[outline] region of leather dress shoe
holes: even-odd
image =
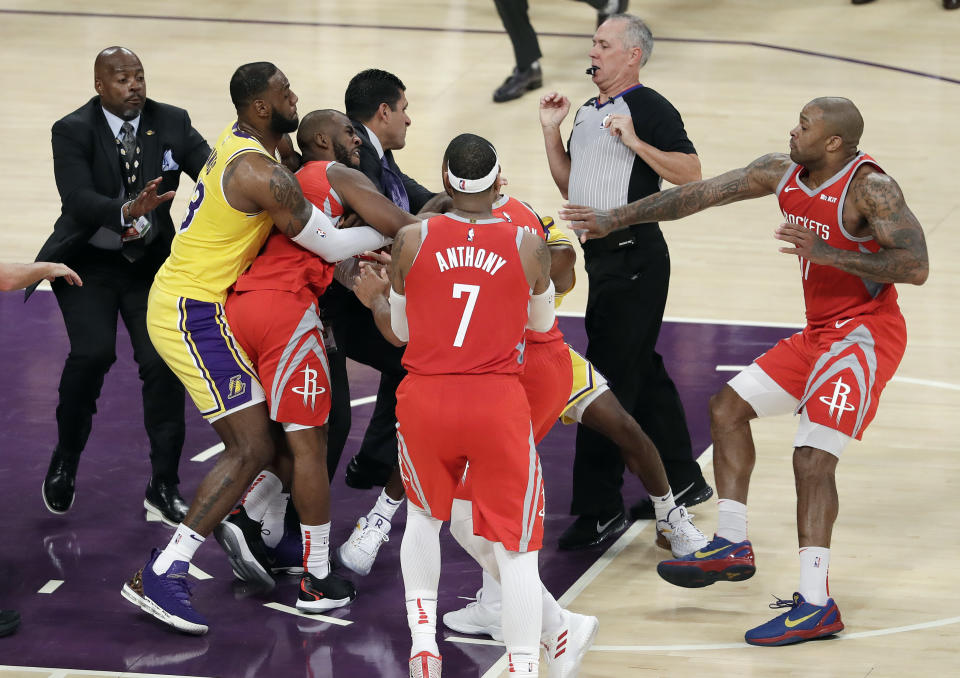
[[[2,610],[0,613],[0,637],[4,637],[13,634],[18,628],[20,624],[20,616],[18,612],[11,610]]]
[[[42,486],[42,495],[46,508],[54,514],[62,515],[70,509],[74,501],[75,495],[75,478],[79,461],[79,455],[72,458],[55,449]]]
[[[393,467],[371,458],[366,455],[358,453],[349,461],[344,478],[346,485],[355,489],[369,489],[375,486],[385,486],[393,471]]]
[[[866,4],[867,4],[874,1],[875,0],[851,0],[851,3],[855,5]]]
[[[952,10],[960,8],[960,0],[943,0],[943,8],[948,10]]]
[[[629,4],[629,0],[608,0],[605,7],[598,9],[597,22],[598,28],[611,14],[620,14],[626,12]]]
[[[511,74],[493,93],[493,100],[498,103],[513,100],[518,98],[528,91],[541,87],[543,82],[541,69],[538,63],[535,63],[523,71],[516,67]]]
[[[189,507],[181,495],[176,484],[153,479],[147,486],[143,506],[149,512],[159,516],[162,522],[169,526],[175,527],[181,523],[185,517]]]

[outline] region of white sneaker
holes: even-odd
[[[427,652],[421,652],[409,659],[409,678],[441,678],[441,674],[442,660],[440,656],[434,655]]]
[[[691,554],[707,545],[710,541],[692,522],[692,516],[683,505],[676,505],[668,514],[665,520],[658,520],[656,526],[658,534],[656,544],[662,548],[669,548],[674,557],[682,557]]]
[[[562,612],[564,623],[560,630],[556,633],[540,640],[545,652],[549,678],[575,678],[578,674],[580,665],[585,654],[593,643],[599,624],[597,617],[576,614],[564,609]]]
[[[369,521],[366,516],[361,516],[347,541],[339,547],[338,552],[340,562],[349,569],[362,576],[367,575],[371,569],[381,546],[389,540],[388,534],[391,528],[390,522],[376,514],[373,522]]]
[[[443,615],[443,622],[446,627],[459,633],[475,635],[488,635],[498,641],[503,641],[503,637],[501,625],[501,604],[487,604],[482,601],[482,589],[477,592],[477,599],[461,609],[448,612]]]

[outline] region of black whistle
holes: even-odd
[[[588,75],[594,75],[599,69],[599,67],[595,66],[591,66],[584,71]]]

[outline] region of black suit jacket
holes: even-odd
[[[121,233],[120,210],[126,198],[118,197],[122,183],[116,142],[102,110],[99,97],[95,96],[84,105],[55,123],[51,129],[55,178],[62,205],[62,211],[54,226],[54,230],[37,255],[36,261],[51,261],[67,263],[84,252],[83,246],[102,225]],[[183,109],[147,99],[139,121],[137,137],[142,149],[142,172],[145,181],[162,175],[159,193],[178,189],[181,171],[196,179],[210,152],[208,144],[192,126],[188,113]],[[171,201],[162,204],[148,217],[158,234],[150,244],[150,261],[158,265],[167,255],[175,232],[170,213]],[[180,168],[163,171],[163,157],[168,150]],[[26,290],[26,299],[34,291],[35,285]]]
[[[360,149],[360,161],[359,170],[374,182],[380,192],[390,198],[384,189],[381,178],[383,170],[379,154],[370,140],[368,131],[364,125],[356,120],[351,120],[355,130],[362,143]],[[407,192],[410,204],[409,213],[416,214],[433,197],[434,193],[403,173],[396,164],[392,152],[388,150],[383,153],[390,167],[401,177]]]

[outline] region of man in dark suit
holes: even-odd
[[[55,176],[63,210],[37,259],[69,264],[84,279],[84,287],[72,287],[59,278],[53,282],[53,290],[64,319],[71,347],[61,376],[57,411],[58,441],[41,491],[48,510],[61,515],[72,506],[78,462],[88,437],[104,377],[115,358],[117,316],[121,317],[129,333],[142,384],[144,423],[150,441],[152,476],[147,486],[144,507],[174,526],[184,518],[187,507],[178,490],[178,465],[184,439],[184,387],[160,358],[147,335],[145,319],[148,293],[155,273],[169,253],[174,231],[169,208],[182,171],[196,179],[211,150],[192,125],[187,111],[147,99],[143,68],[136,54],[123,47],[111,47],[100,52],[95,61],[95,97],[53,125],[52,140]],[[129,417],[129,409],[112,415]]]

